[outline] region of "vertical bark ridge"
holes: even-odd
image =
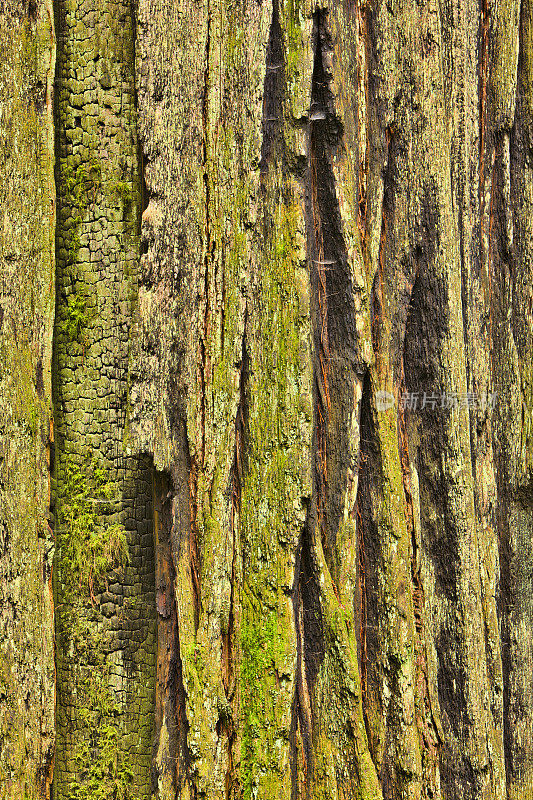
[[[365,443],[360,504],[363,527],[361,534],[365,552],[370,553],[365,568],[367,623],[366,643],[373,642],[372,654],[368,653],[366,669],[366,713],[372,756],[380,775],[384,797],[418,796],[421,790],[421,747],[415,712],[416,702],[415,663],[410,643],[416,639],[411,566],[412,543],[408,525],[409,511],[405,495],[398,413],[394,406],[399,402],[401,382],[400,358],[410,292],[413,282],[413,263],[407,242],[407,221],[398,224],[398,217],[406,213],[410,203],[404,193],[405,160],[411,144],[401,90],[397,90],[395,104],[389,101],[389,92],[383,98],[379,74],[374,66],[376,39],[388,21],[376,15],[370,17],[368,26],[371,43],[370,76],[375,92],[369,110],[369,125],[374,137],[369,154],[369,178],[367,254],[370,272],[367,278],[371,292],[369,315],[373,359],[368,378],[368,407],[364,419],[370,444]],[[382,63],[385,70],[391,70],[397,55],[392,51]],[[382,116],[375,111],[381,101],[386,111]],[[369,609],[377,609],[369,628]],[[371,429],[367,427],[369,417],[373,420]]]
[[[403,487],[405,498],[408,531],[411,541],[411,574],[415,631],[415,639],[413,645],[415,656],[414,676],[415,684],[415,716],[420,739],[422,762],[421,792],[423,797],[433,797],[438,796],[440,788],[439,762],[438,751],[444,740],[435,694],[430,679],[426,638],[428,631],[424,590],[421,574],[421,555],[420,520],[415,517],[417,497],[411,470],[411,460],[409,448],[409,434],[404,406],[401,400],[398,405],[398,435]],[[399,397],[405,397],[406,390],[403,349],[399,390]]]
[[[358,550],[355,537],[354,514],[358,447],[356,406],[360,399],[362,362],[358,350],[352,266],[348,259],[332,163],[334,155],[341,147],[342,125],[334,110],[334,99],[330,87],[332,79],[332,42],[326,11],[314,13],[314,62],[308,118],[308,256],[312,294],[312,314],[314,350],[314,485],[307,525],[302,542],[302,573],[310,573],[303,585],[315,585],[313,627],[303,625],[303,634],[311,636],[311,649],[304,640],[297,697],[305,756],[296,784],[295,797],[313,797],[322,792],[341,797],[379,797],[378,781],[369,753],[362,710],[353,601]],[[332,713],[333,707],[342,709],[338,717]],[[311,731],[310,741],[305,741],[308,727]],[[305,559],[313,569],[305,568]],[[309,658],[314,649],[314,662]]]
[[[359,587],[356,608],[356,614],[359,620],[360,629],[358,648],[362,687],[362,704],[366,730],[369,742],[370,752],[376,752],[375,732],[373,714],[375,699],[369,695],[368,674],[378,662],[379,654],[379,643],[378,632],[379,628],[378,581],[379,577],[377,567],[381,560],[380,543],[375,522],[375,512],[381,472],[379,451],[371,405],[370,374],[366,372],[363,384],[360,412],[360,448],[356,505],[356,511],[359,557],[358,565]]]
[[[479,785],[477,790],[481,797],[492,790],[498,796],[504,792],[505,781],[502,736],[502,667],[499,628],[495,598],[501,578],[496,529],[496,481],[492,440],[494,428],[494,416],[490,409],[482,407],[480,400],[493,392],[492,296],[496,290],[490,265],[493,229],[499,213],[493,199],[494,173],[492,151],[499,138],[493,127],[494,119],[502,116],[501,98],[502,78],[506,72],[510,78],[513,70],[512,61],[503,68],[498,53],[502,40],[513,41],[513,25],[510,19],[509,32],[503,33],[495,24],[495,8],[490,3],[481,8],[476,3],[456,20],[465,27],[465,42],[456,42],[453,58],[460,59],[462,79],[453,90],[452,101],[460,104],[462,112],[454,134],[455,144],[452,150],[452,186],[461,242],[462,306],[463,335],[466,360],[466,377],[469,396],[476,399],[469,411],[469,429],[475,522],[479,547],[482,626],[486,664],[487,691],[490,697],[490,713],[485,714],[486,736],[489,748],[488,769],[490,780]],[[468,54],[474,50],[478,34],[478,24],[483,25],[486,62],[481,83]],[[505,100],[505,117],[512,109]],[[474,155],[478,150],[479,160]]]
[[[185,693],[182,668],[175,591],[175,569],[173,557],[173,538],[175,534],[177,498],[173,480],[168,473],[153,472],[155,571],[156,605],[158,616],[157,647],[157,673],[154,718],[154,747],[152,763],[152,791],[156,796],[173,798],[190,780],[191,755],[187,743],[189,725],[186,714]]]
[[[309,465],[311,437],[309,351],[309,288],[305,265],[303,208],[298,169],[298,131],[290,118],[289,69],[299,67],[294,55],[300,39],[299,22],[286,6],[273,3],[265,53],[257,218],[257,225],[252,238],[261,255],[252,273],[249,312],[249,347],[250,369],[246,468],[243,476],[240,527],[242,550],[242,579],[239,677],[241,698],[240,781],[244,797],[290,798],[294,791],[291,772],[296,750],[295,727],[300,712],[295,699],[295,684],[299,681],[304,650],[304,614],[298,591],[299,549],[310,493]]]
[[[237,758],[234,749],[238,735],[238,707],[237,703],[238,669],[239,665],[238,634],[240,626],[240,606],[238,602],[239,586],[239,561],[241,557],[240,530],[240,518],[242,503],[242,493],[246,459],[246,439],[248,420],[248,409],[247,386],[250,367],[247,340],[247,311],[245,311],[241,358],[239,368],[239,402],[236,413],[235,426],[234,456],[230,479],[231,503],[230,530],[232,540],[231,585],[227,626],[222,632],[222,677],[226,700],[231,709],[231,713],[224,712],[219,719],[219,739],[225,734],[228,753],[225,782],[226,800],[231,800],[238,793],[240,785],[236,762]]]
[[[199,629],[201,608],[201,561],[202,557],[200,546],[199,518],[201,514],[198,495],[199,491],[198,483],[200,467],[195,457],[191,457],[190,450],[187,446],[187,462],[189,466],[189,494],[190,516],[188,543],[188,551],[189,565],[192,587],[192,599],[195,631]],[[202,429],[201,437],[202,445],[202,460],[205,455],[204,445],[205,441],[205,401],[201,399]],[[201,392],[205,391],[205,364],[204,347],[201,346]]]
[[[206,393],[207,389],[209,364],[208,350],[210,319],[210,274],[213,251],[213,245],[211,231],[211,191],[210,184],[212,177],[209,164],[212,133],[210,129],[210,92],[213,79],[211,75],[212,64],[211,43],[211,28],[212,22],[210,4],[207,0],[206,11],[206,28],[204,62],[204,81],[202,101],[202,141],[203,177],[205,200],[204,243],[204,280],[203,293],[204,311],[202,336],[199,343],[200,347],[199,367],[200,373],[200,433],[201,441],[200,450],[201,468],[205,464],[206,409]]]
[[[55,256],[54,251],[55,212],[53,108],[56,38],[52,3],[38,2],[7,2],[2,5],[0,23],[0,202],[3,223],[0,229],[0,794],[4,800],[35,799],[49,796],[55,743],[54,710],[53,600],[49,591],[52,567],[53,537],[49,508],[50,476],[48,465],[52,413],[51,400],[51,358],[54,305]]]
[[[240,505],[245,503],[245,478],[241,461],[244,430],[247,361],[252,364],[255,323],[245,322],[251,269],[257,269],[258,259],[251,243],[253,203],[257,203],[261,116],[257,92],[268,32],[266,8],[226,8],[222,2],[166,9],[156,18],[147,2],[139,9],[139,102],[142,142],[147,163],[146,184],[152,196],[144,215],[147,245],[142,271],[156,278],[142,290],[138,335],[134,345],[132,393],[145,413],[131,419],[135,445],[153,450],[156,466],[176,470],[173,552],[177,617],[187,720],[188,780],[173,789],[181,796],[235,797],[243,786],[241,747],[241,695],[234,687],[240,682],[242,575]],[[252,105],[244,97],[251,85],[256,87]],[[191,25],[200,38],[190,42]],[[158,790],[163,798],[171,790]],[[175,148],[176,136],[183,144]],[[204,55],[197,59],[198,46]]]
[[[496,187],[496,221],[492,243],[495,292],[492,297],[492,320],[493,378],[497,401],[493,424],[493,441],[497,486],[497,508],[501,569],[499,592],[503,670],[503,704],[508,798],[513,799],[531,794],[533,783],[532,761],[533,733],[531,722],[531,638],[529,633],[533,611],[529,576],[532,560],[531,538],[533,511],[530,500],[531,470],[531,364],[532,342],[530,239],[531,198],[528,186],[531,179],[528,153],[531,147],[531,9],[529,3],[516,3],[509,5],[511,22],[508,31],[497,38],[500,56],[494,81],[496,85],[495,100],[502,111],[494,116],[493,127],[498,135],[496,163],[498,181]]]

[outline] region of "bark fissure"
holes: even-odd
[[[355,614],[359,624],[359,661],[361,676],[362,704],[363,714],[371,754],[376,762],[376,744],[372,731],[368,690],[368,674],[369,666],[376,665],[379,660],[379,641],[378,565],[381,559],[380,543],[375,519],[377,495],[381,473],[379,446],[376,434],[371,403],[371,384],[369,371],[364,377],[361,401],[360,428],[360,451],[358,475],[358,487],[356,503],[357,535],[359,555],[359,593]]]
[[[199,513],[198,480],[199,468],[195,458],[190,455],[189,443],[187,439],[186,448],[186,459],[188,467],[189,502],[189,516],[188,549],[191,581],[195,631],[198,631],[202,606],[201,563],[201,553],[199,539],[199,524],[198,517]]]
[[[273,7],[266,52],[265,76],[263,90],[262,129],[260,168],[261,174],[266,171],[270,162],[275,159],[280,165],[282,169],[286,169],[286,148],[284,134],[284,104],[286,96],[285,52],[279,14],[279,0],[273,0]]]
[[[293,601],[297,641],[297,685],[293,708],[293,797],[313,796],[316,791],[348,791],[357,772],[369,792],[374,792],[375,774],[367,753],[360,707],[352,710],[348,728],[345,732],[336,720],[330,720],[323,699],[328,670],[342,669],[343,660],[358,656],[351,649],[353,617],[344,604],[353,602],[345,583],[351,583],[351,576],[346,575],[340,547],[340,537],[349,537],[353,527],[352,515],[354,498],[349,498],[354,462],[353,420],[358,368],[354,289],[342,224],[334,167],[334,157],[343,147],[342,123],[334,112],[335,103],[331,88],[332,75],[331,60],[333,49],[327,12],[320,11],[313,16],[313,41],[314,55],[308,123],[308,159],[306,204],[313,346],[313,389],[314,411],[313,448],[313,490],[298,550]],[[337,765],[331,761],[323,733],[326,726],[332,726],[328,739],[347,737],[345,760]],[[339,658],[333,642],[338,642],[343,656]],[[298,733],[302,744],[301,758],[298,757]],[[349,670],[357,673],[357,664],[350,664]]]
[[[336,558],[336,532],[340,524],[342,497],[346,487],[343,475],[341,450],[345,442],[333,440],[332,433],[342,441],[348,431],[339,429],[346,421],[342,418],[341,426],[333,428],[344,402],[350,402],[344,369],[348,372],[355,369],[356,338],[353,287],[342,229],[331,152],[338,144],[341,134],[341,124],[333,113],[333,98],[323,60],[323,48],[330,46],[325,12],[317,12],[314,25],[315,53],[309,114],[309,177],[310,259],[311,283],[314,299],[315,392],[316,490],[317,522],[327,563],[334,583],[338,580]]]
[[[175,570],[172,552],[173,494],[170,475],[153,470],[155,557],[155,577],[156,605],[158,616],[157,645],[157,674],[156,683],[153,767],[152,791],[157,791],[159,784],[170,780],[171,784],[177,786],[182,783],[181,772],[185,770],[186,739],[188,726],[185,716],[185,695],[180,654],[179,633],[175,594]],[[164,743],[164,751],[160,753],[162,740]],[[163,728],[166,735],[162,738]]]
[[[411,466],[411,453],[409,445],[409,432],[410,422],[405,406],[407,397],[404,365],[405,349],[405,336],[401,357],[400,380],[398,394],[398,416],[397,420],[398,444],[406,509],[407,530],[410,541],[411,576],[415,633],[414,649],[415,657],[414,675],[417,700],[415,710],[416,722],[422,747],[425,753],[422,757],[424,797],[431,797],[438,791],[439,781],[438,761],[440,748],[444,742],[444,738],[438,714],[435,709],[435,699],[431,697],[430,684],[430,676],[428,670],[427,640],[428,630],[425,608],[426,603],[421,572],[421,551],[420,530],[417,530],[413,492]],[[418,267],[412,286],[416,285],[418,274]],[[406,331],[410,321],[408,311]]]
[[[225,779],[225,792],[226,800],[231,800],[238,788],[239,782],[235,767],[236,758],[234,754],[234,748],[238,732],[236,724],[237,713],[236,702],[237,676],[238,665],[236,652],[239,610],[237,600],[240,587],[237,576],[238,561],[241,556],[239,530],[241,511],[242,491],[246,459],[246,439],[248,420],[248,400],[247,396],[250,362],[247,343],[248,329],[248,312],[246,307],[244,314],[240,364],[239,365],[239,399],[235,420],[235,434],[234,453],[230,476],[230,531],[232,546],[231,571],[230,578],[231,582],[227,630],[222,630],[222,680],[227,701],[230,705],[231,711],[218,718],[218,737],[225,736],[227,740],[228,760]]]
[[[204,241],[203,245],[204,249],[203,316],[203,327],[200,342],[200,412],[201,466],[204,467],[206,443],[206,409],[210,364],[208,349],[210,322],[210,274],[212,262],[212,250],[214,243],[211,232],[211,206],[210,143],[210,100],[211,78],[211,8],[207,1],[207,24],[204,59],[204,76],[202,104],[202,140],[203,182],[205,197]]]
[[[297,793],[294,771],[298,765],[296,734],[299,731],[303,746],[303,762],[306,780],[311,780],[313,765],[313,688],[325,653],[323,616],[321,607],[317,565],[313,552],[311,533],[313,522],[309,513],[300,540],[295,569],[295,584],[293,594],[293,610],[295,623],[297,647],[296,688],[292,711],[293,746],[292,753],[293,781],[293,793]]]

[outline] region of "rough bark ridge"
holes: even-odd
[[[152,797],[161,800],[353,800],[519,800],[533,798],[533,588],[533,173],[532,11],[527,0],[430,0],[426,3],[270,0],[261,2],[139,0],[138,4],[57,1],[55,8],[33,2],[1,6],[2,144],[0,487],[0,776],[4,798],[49,796],[56,736],[52,794],[57,800]],[[55,726],[50,579],[53,533],[57,691]],[[54,15],[58,47],[53,119]]]
[[[50,444],[53,437],[51,398],[51,356],[54,307],[54,236],[55,214],[53,107],[55,44],[52,4],[48,2],[3,2],[0,12],[0,202],[2,221],[0,228],[0,796],[6,800],[34,799],[49,796],[54,750],[54,689],[53,610],[51,579],[53,536],[48,524]]]

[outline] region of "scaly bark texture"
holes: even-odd
[[[56,443],[55,535],[56,661],[57,667],[56,750],[53,795],[58,800],[100,797],[149,798],[155,679],[155,623],[152,488],[151,462],[147,456],[128,456],[124,446],[127,399],[127,374],[130,324],[136,301],[139,240],[137,235],[141,198],[136,132],[134,77],[134,23],[128,3],[66,2],[57,3],[58,46],[56,81],[56,176],[58,188],[56,311],[53,372]]]
[[[0,574],[3,625],[0,768],[9,799],[48,791],[53,753],[50,564],[46,514],[47,454],[55,437],[53,505],[57,688],[55,768],[51,795],[58,800],[355,800],[533,800],[533,173],[533,12],[528,0],[326,1],[138,0],[138,4],[56,1],[57,50],[55,129],[57,195],[54,354],[52,358],[54,192],[51,170],[53,35],[47,6],[2,8],[4,95],[0,130],[15,159],[4,158],[1,331],[6,367],[2,367]],[[49,432],[50,374],[54,374],[54,438]],[[25,642],[29,630],[43,638],[42,652]]]
[[[51,357],[54,304],[54,245],[55,195],[53,165],[53,91],[55,44],[52,4],[48,2],[3,2],[0,15],[0,202],[2,223],[0,229],[0,796],[6,800],[34,799],[49,796],[54,748],[54,671],[51,563],[53,540],[48,523],[50,479],[49,470],[51,427]]]

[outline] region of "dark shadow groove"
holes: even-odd
[[[460,550],[461,533],[450,486],[451,480],[442,456],[449,451],[451,405],[447,409],[441,352],[449,329],[447,287],[433,268],[438,244],[435,233],[438,228],[438,216],[432,191],[429,187],[423,200],[422,225],[418,240],[424,243],[414,254],[417,266],[408,309],[402,359],[407,405],[400,415],[400,435],[411,436],[419,442],[414,453],[401,453],[408,467],[410,457],[415,464],[418,476],[422,558],[427,560],[433,570],[435,599],[447,612],[433,621],[433,631],[437,661],[437,692],[444,739],[435,725],[434,741],[440,742],[439,755],[440,778],[444,796],[475,798],[479,779],[470,757],[463,745],[470,723],[468,713],[468,686],[464,660],[464,640],[463,603],[460,592],[461,555]],[[412,572],[416,630],[422,625],[421,616],[423,587],[416,571]]]
[[[159,779],[170,778],[172,785],[176,785],[180,761],[186,746],[187,726],[185,716],[185,696],[179,646],[179,635],[175,595],[175,573],[171,543],[173,490],[170,475],[153,470],[155,572],[155,581],[157,617],[157,663],[153,757],[152,762],[152,792],[156,792]],[[168,739],[167,751],[162,763],[157,763],[156,759],[163,724],[167,727]]]
[[[341,127],[333,112],[334,104],[330,86],[331,76],[324,68],[324,50],[331,48],[326,12],[315,12],[313,33],[314,61],[308,122],[308,153],[306,207],[310,280],[312,296],[311,313],[313,334],[314,408],[314,470],[313,491],[297,554],[293,600],[297,645],[296,691],[293,704],[291,733],[292,751],[292,796],[296,799],[301,791],[309,792],[313,780],[314,688],[326,651],[326,644],[316,548],[319,537],[336,593],[339,568],[336,547],[336,533],[342,517],[350,454],[349,421],[353,412],[353,390],[356,344],[355,309],[351,276],[343,233],[332,162],[334,148],[338,145]],[[299,772],[303,772],[306,789],[302,788]]]
[[[320,589],[318,577],[318,567],[312,541],[310,514],[309,514],[302,532],[299,546],[295,571],[295,586],[293,594],[293,606],[296,625],[297,651],[297,679],[296,706],[298,714],[298,724],[304,750],[305,760],[309,775],[312,768],[312,742],[313,688],[325,655],[324,626],[320,598]]]
[[[382,476],[381,458],[372,408],[372,393],[370,376],[367,371],[364,378],[361,403],[360,430],[360,453],[356,507],[357,535],[359,555],[358,563],[357,590],[355,601],[355,618],[358,624],[356,629],[361,680],[363,713],[370,751],[375,763],[377,754],[369,720],[368,693],[380,684],[373,672],[379,664],[381,645],[379,634],[380,613],[379,594],[379,568],[382,561],[381,543],[376,522],[378,496],[380,492]]]
[[[335,583],[337,578],[336,534],[342,516],[349,453],[348,422],[354,406],[350,387],[355,367],[357,338],[352,280],[344,238],[332,162],[333,152],[339,141],[341,127],[333,112],[334,103],[330,87],[331,76],[325,71],[323,50],[330,47],[326,12],[316,12],[314,20],[315,54],[309,116],[309,155],[307,211],[313,322],[315,393],[315,474],[318,520],[326,560]]]
[[[262,139],[260,169],[261,173],[266,172],[271,161],[280,162],[284,169],[286,162],[286,149],[283,131],[283,121],[286,90],[285,62],[283,36],[279,18],[279,0],[273,0],[273,10],[266,55],[265,76],[263,94]]]
[[[241,510],[242,488],[247,456],[246,447],[249,413],[248,395],[247,395],[250,372],[250,358],[247,345],[248,325],[248,313],[246,308],[243,328],[239,383],[239,400],[235,421],[235,433],[234,454],[229,487],[231,508],[230,517],[230,527],[232,540],[231,589],[227,630],[222,631],[222,680],[227,702],[232,704],[235,699],[237,678],[235,659],[236,655],[234,647],[236,634],[235,625],[235,586],[237,579],[237,560],[239,556],[239,536],[238,529]],[[227,800],[232,797],[234,788],[238,785],[233,748],[236,741],[237,733],[233,715],[220,716],[217,725],[217,733],[219,737],[225,736],[227,740],[228,760],[225,782],[225,791]]]

